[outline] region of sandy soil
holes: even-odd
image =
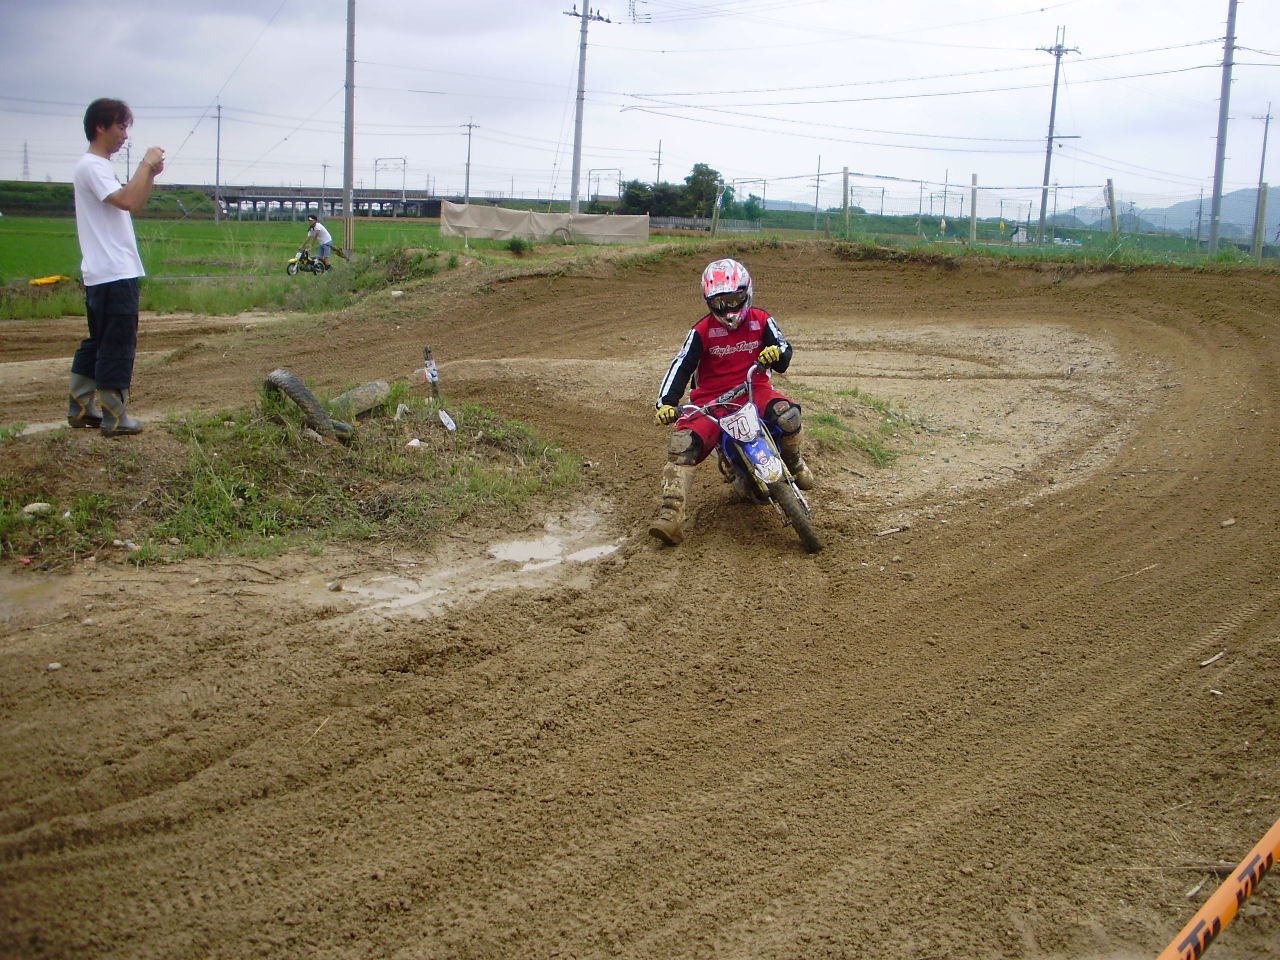
[[[476,267],[315,323],[292,320],[147,319],[133,405],[143,416],[249,401],[266,371],[282,364],[335,391],[373,378],[406,376],[431,343],[447,396],[473,399],[529,423],[587,459],[585,488],[518,527],[481,516],[422,555],[370,546],[263,561],[190,562],[136,570],[106,556],[61,575],[0,572],[0,954],[6,957],[289,958],[995,958],[1125,960],[1155,956],[1280,814],[1280,761],[1275,702],[1280,654],[1276,479],[1280,276],[1155,270],[1124,272],[847,261],[818,247],[742,251],[798,353],[782,389],[838,410],[852,388],[897,402],[910,454],[882,469],[855,453],[810,448],[824,551],[810,557],[771,515],[730,499],[710,464],[700,471],[687,543],[663,550],[643,533],[655,505],[665,434],[650,423],[655,385],[695,313],[700,257],[625,265],[608,259],[553,273]],[[55,423],[80,321],[1,325],[0,422]],[[1280,887],[1268,881],[1209,951],[1221,960],[1274,956],[1280,939]],[[145,455],[156,434],[126,440]]]

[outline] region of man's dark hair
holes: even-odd
[[[101,98],[91,102],[84,115],[84,129],[87,140],[91,142],[95,139],[99,128],[110,127],[117,123],[133,124],[133,116],[127,104],[119,99]]]

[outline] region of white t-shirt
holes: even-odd
[[[332,237],[330,233],[323,224],[318,222],[311,225],[307,235],[311,236],[315,236],[319,244],[332,244]]]
[[[130,213],[107,202],[105,198],[122,189],[109,160],[87,152],[77,163],[73,177],[77,230],[82,256],[81,270],[84,284],[89,286],[145,275],[138,251]]]

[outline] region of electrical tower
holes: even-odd
[[[1037,237],[1037,243],[1043,243],[1045,236],[1046,217],[1055,131],[1057,97],[1062,56],[1070,52],[1080,53],[1077,48],[1064,48],[1065,27],[1058,27],[1055,45],[1050,48],[1037,48],[1053,55],[1055,59],[1055,64],[1050,115],[1048,131]]]

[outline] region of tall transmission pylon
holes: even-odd
[[[1037,48],[1053,55],[1055,59],[1055,65],[1050,115],[1048,131],[1037,237],[1037,243],[1044,243],[1046,219],[1055,133],[1057,98],[1062,57],[1069,52],[1079,53],[1078,49],[1064,47],[1065,27],[1061,26],[1057,30],[1055,46],[1048,48]]]

